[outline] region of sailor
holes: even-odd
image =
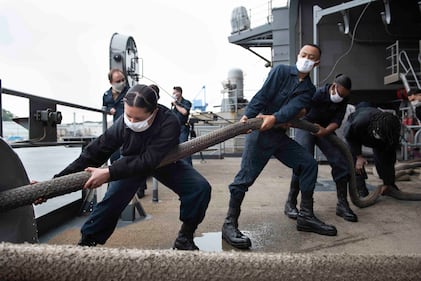
[[[187,141],[189,136],[190,130],[189,118],[190,110],[192,106],[191,102],[183,97],[183,89],[179,86],[173,86],[173,96],[174,100],[172,101],[171,106],[173,113],[178,117],[180,124],[180,133],[179,142],[182,143]],[[184,160],[192,166],[192,156],[188,156],[182,160]]]
[[[81,229],[81,238],[78,245],[85,246],[94,246],[98,244],[104,244],[113,233],[121,213],[133,197],[138,187],[135,183],[143,180],[151,175],[172,190],[178,195],[181,202],[180,207],[180,219],[183,223],[174,244],[174,249],[185,250],[199,250],[192,238],[197,227],[203,220],[210,200],[211,188],[207,180],[190,165],[183,161],[177,161],[163,167],[157,168],[161,161],[179,142],[180,127],[176,116],[167,108],[157,103],[158,97],[153,89],[145,85],[138,84],[130,88],[124,99],[124,111],[123,118],[119,118],[110,128],[86,147],[78,158],[55,176],[60,176],[84,170],[92,174],[83,188],[97,188],[106,182],[110,182],[108,189],[102,201],[97,204]],[[99,168],[118,147],[122,147],[121,152],[122,157],[115,161],[111,166]]]
[[[121,69],[116,68],[112,68],[108,73],[108,79],[111,86],[103,95],[103,109],[109,114],[113,116],[113,122],[115,122],[119,117],[123,115],[124,111],[124,100],[125,95],[129,89],[125,75]],[[145,181],[140,183],[135,183],[138,185],[138,189],[137,194],[139,198],[145,197],[145,189],[147,189],[146,178]],[[111,164],[120,157],[120,149],[118,149],[110,156],[110,162]]]
[[[400,141],[401,124],[398,117],[392,113],[383,111],[377,108],[366,106],[357,106],[355,111],[349,116],[344,128],[344,136],[349,146],[354,159],[356,174],[356,178],[357,188],[360,196],[364,197],[369,194],[365,182],[366,177],[365,167],[367,161],[362,152],[362,145],[373,149],[374,162],[376,169],[385,186],[385,190],[383,190],[383,195],[388,195],[391,189],[399,189],[395,184],[395,173],[396,151],[399,147]]]
[[[330,83],[318,88],[312,99],[311,106],[304,119],[316,125],[320,130],[316,133],[312,133],[308,131],[300,129],[295,129],[295,140],[305,148],[310,154],[314,155],[314,149],[316,144],[325,156],[331,167],[331,173],[336,185],[338,202],[336,208],[336,214],[348,221],[354,222],[358,221],[358,217],[350,208],[347,199],[347,192],[350,175],[348,165],[345,157],[339,148],[329,142],[324,136],[331,134],[335,134],[335,130],[341,126],[346,110],[348,101],[348,97],[351,91],[351,79],[347,76],[340,74],[335,77],[334,83]],[[285,205],[284,213],[291,219],[297,219],[298,214],[297,203],[297,197],[300,191],[299,184],[299,176],[293,172],[287,201]]]
[[[302,47],[297,56],[296,66],[278,65],[272,69],[262,87],[255,95],[247,106],[244,115],[239,122],[244,122],[249,118],[259,117],[264,120],[260,129],[252,132],[246,136],[245,145],[242,157],[240,170],[235,177],[233,182],[229,185],[230,197],[228,212],[222,228],[222,238],[234,247],[244,249],[251,247],[251,240],[238,229],[238,220],[241,210],[241,205],[248,189],[255,181],[269,160],[273,156],[287,166],[293,169],[299,178],[302,197],[300,210],[297,221],[297,230],[333,236],[337,234],[336,228],[319,220],[313,213],[313,195],[317,177],[318,169],[316,160],[300,145],[287,135],[285,129],[279,128],[273,128],[275,124],[284,124],[296,117],[303,108],[307,108],[310,104],[315,88],[309,76],[310,71],[320,63],[321,50],[317,45],[307,44]]]

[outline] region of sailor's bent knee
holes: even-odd
[[[210,184],[207,180],[203,178],[197,182],[198,194],[199,192],[202,196],[207,198],[210,197],[211,192],[211,188],[212,189]]]

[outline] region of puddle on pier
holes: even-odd
[[[194,237],[194,241],[201,251],[214,252],[230,251],[234,250],[241,251],[245,251],[236,248],[230,245],[224,240],[222,238],[222,232],[210,232],[208,233],[202,233],[202,236]],[[242,230],[242,233],[248,236],[252,241],[252,245],[251,250],[263,247],[260,243],[256,233],[251,232]]]

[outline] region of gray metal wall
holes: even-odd
[[[383,1],[376,1],[371,3],[366,10],[358,26],[355,36],[354,44],[349,54],[344,57],[337,65],[331,76],[327,77],[338,58],[348,50],[351,44],[351,37],[340,32],[337,23],[343,21],[341,13],[337,13],[323,17],[318,25],[318,32],[319,44],[323,51],[321,63],[319,67],[319,80],[314,82],[320,85],[331,81],[336,73],[344,73],[352,77],[354,93],[368,99],[373,97],[377,100],[392,98],[396,89],[403,85],[384,85],[384,77],[386,73],[386,47],[399,40],[408,41],[421,40],[421,14],[416,0],[409,1],[391,1],[391,6],[392,23],[385,28],[379,12],[384,11]],[[302,44],[313,42],[313,5],[317,5],[322,8],[326,8],[341,4],[344,1],[324,0],[318,1],[291,1],[290,16],[298,18],[295,23],[291,18],[290,22],[294,24],[291,28],[291,51],[291,58],[295,58]],[[352,34],[357,20],[366,5],[363,5],[350,9],[350,30]]]
[[[272,10],[273,18],[273,47],[272,62],[273,66],[280,64],[286,64],[286,65],[290,64],[290,43],[289,20],[289,10],[286,6],[282,8],[276,8]],[[295,63],[295,61],[292,62]]]

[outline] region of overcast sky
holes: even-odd
[[[172,94],[172,86],[178,85],[183,88],[185,97],[191,100],[198,96],[203,95],[202,86],[206,86],[206,98],[209,105],[208,110],[218,112],[219,108],[212,107],[221,103],[221,81],[227,78],[228,71],[234,68],[240,68],[244,74],[245,97],[252,96],[266,78],[269,69],[264,67],[265,62],[241,47],[228,42],[228,37],[231,33],[231,14],[234,7],[242,6],[252,10],[250,15],[253,27],[263,23],[268,12],[268,0],[229,0],[207,1],[188,0],[168,1],[161,0],[147,1],[142,0],[96,1],[78,0],[68,1],[46,0],[0,0],[0,77],[3,87],[49,98],[58,99],[100,109],[102,102],[102,95],[109,86],[107,75],[109,68],[109,47],[111,38],[114,32],[134,37],[142,61],[144,76],[158,83],[161,88]],[[11,111],[20,117],[27,115],[26,106],[17,106],[21,100],[3,94],[3,107]],[[170,106],[170,97],[162,92],[162,104]],[[273,6],[285,6],[286,0],[273,1]],[[257,50],[270,59],[270,50]],[[139,83],[152,84],[150,80],[143,78]],[[81,121],[83,113],[77,113],[77,121]],[[66,115],[64,121],[73,120],[73,116]]]

